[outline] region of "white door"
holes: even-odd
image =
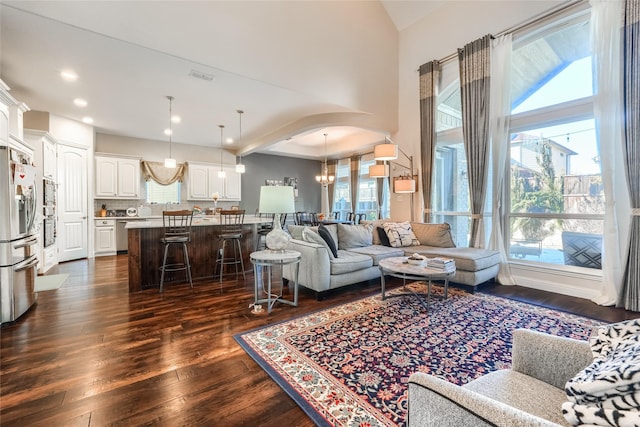
[[[58,219],[57,238],[60,262],[88,257],[87,172],[87,150],[70,146],[58,144]]]

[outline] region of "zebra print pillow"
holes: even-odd
[[[591,346],[594,357],[594,362],[566,383],[565,388],[569,401],[563,405],[563,412],[566,419],[572,423],[611,426],[640,426],[640,318],[599,328],[597,335],[591,339]]]

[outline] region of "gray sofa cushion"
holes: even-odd
[[[338,238],[337,242],[338,244],[338,248],[345,250],[360,247],[370,246],[372,244],[373,234],[373,225],[367,224],[360,224],[356,225],[348,224],[337,224]]]
[[[338,253],[338,257],[330,260],[330,275],[336,275],[350,273],[359,270],[366,269],[373,266],[373,259],[369,256],[356,253],[351,251],[339,250]]]
[[[483,376],[463,386],[463,387],[528,413],[564,426],[570,426],[562,415],[561,406],[566,400],[566,394],[563,390],[524,374],[510,370],[499,370]]]
[[[349,252],[357,253],[369,256],[373,259],[373,265],[378,266],[380,260],[386,258],[393,257],[397,257],[404,256],[404,252],[403,248],[394,248],[381,245],[372,245],[370,246],[350,249]]]
[[[495,251],[476,248],[459,247],[455,248],[446,248],[427,246],[414,246],[405,248],[405,256],[415,252],[431,257],[439,256],[451,258],[455,261],[456,269],[474,272],[482,270],[497,265],[500,261],[499,252]]]

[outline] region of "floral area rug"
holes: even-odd
[[[413,372],[420,371],[438,376],[458,385],[464,384],[489,372],[510,367],[512,332],[519,327],[584,340],[588,339],[592,328],[601,322],[524,303],[478,293],[472,295],[453,288],[447,300],[431,301],[429,313],[415,295],[387,298],[384,302],[378,295],[237,335],[235,339],[256,362],[286,391],[318,426],[406,426],[408,378]],[[390,295],[401,292],[402,288],[386,293]],[[436,287],[436,296],[441,294],[441,289]]]

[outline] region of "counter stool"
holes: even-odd
[[[220,215],[221,233],[219,237],[218,249],[215,263],[214,278],[219,265],[220,267],[220,282],[222,282],[225,265],[234,265],[236,272],[236,279],[239,272],[238,267],[240,265],[244,281],[246,279],[241,246],[242,242],[242,232],[245,210],[221,210]],[[231,254],[227,254],[227,245],[230,245]]]
[[[160,288],[160,292],[163,292],[165,272],[180,271],[185,270],[192,289],[193,287],[187,244],[191,241],[191,229],[193,212],[188,210],[182,210],[180,211],[163,211],[163,215],[164,237],[160,240],[164,246],[164,253],[162,266],[160,267],[161,273]],[[181,245],[183,253],[183,262],[179,263],[167,264],[167,258],[170,245]]]

